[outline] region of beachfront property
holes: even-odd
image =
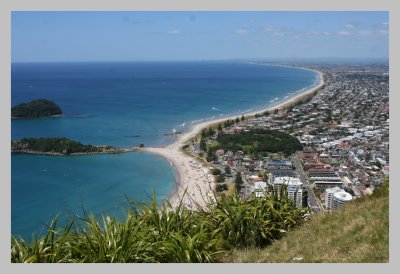
[[[232,133],[261,128],[274,129],[286,132],[297,138],[304,146],[303,151],[289,157],[279,156],[254,158],[240,152],[226,151],[218,151],[217,155],[221,169],[227,165],[232,168],[233,174],[237,171],[242,172],[247,191],[255,191],[254,185],[256,181],[250,177],[264,172],[269,175],[264,181],[274,187],[274,191],[280,192],[284,180],[295,181],[301,178],[301,183],[311,188],[298,188],[304,190],[309,190],[308,195],[314,196],[313,189],[321,191],[337,187],[346,191],[356,198],[364,195],[368,195],[389,175],[389,162],[388,83],[387,66],[368,66],[363,68],[347,66],[338,67],[326,65],[322,66],[300,64],[323,72],[325,84],[322,90],[301,104],[288,107],[283,111],[272,112],[252,118],[235,122],[232,126],[223,128],[223,133]],[[300,166],[293,166],[293,158],[299,160]],[[332,199],[328,199],[328,208],[332,207]],[[295,196],[291,193],[291,200]],[[321,197],[315,197],[318,201]]]

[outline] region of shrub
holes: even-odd
[[[228,190],[228,188],[226,184],[217,184],[216,187],[216,191],[218,192],[222,192],[226,190]]]
[[[307,210],[295,208],[284,199],[278,199],[272,196],[257,198],[253,196],[246,200],[242,199],[237,192],[232,195],[223,197],[212,207],[189,210],[185,208],[182,201],[175,209],[169,202],[158,207],[153,194],[153,201],[148,204],[132,204],[132,208],[126,212],[126,220],[118,220],[107,215],[97,219],[91,214],[86,215],[82,218],[77,218],[63,229],[56,229],[56,218],[51,224],[46,235],[38,239],[33,237],[29,245],[23,238],[11,236],[11,262],[90,262],[94,263],[115,262],[212,262],[216,259],[218,254],[225,253],[229,249],[237,247],[263,246],[280,237],[289,229],[302,223]]]
[[[220,175],[221,174],[221,170],[219,169],[214,169],[211,171],[212,175]]]

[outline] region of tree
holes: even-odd
[[[212,162],[217,160],[217,157],[215,153],[210,149],[207,151],[207,155],[206,159],[208,162]]]
[[[228,165],[226,166],[225,167],[225,173],[227,174],[231,174],[231,169],[229,165]]]
[[[228,190],[228,188],[226,184],[217,184],[216,186],[216,190],[217,192],[221,192],[225,190]]]
[[[239,117],[238,116],[235,120],[236,123],[239,123],[240,121]]]
[[[208,136],[211,136],[215,134],[216,133],[214,129],[211,127],[209,127],[208,130]]]
[[[206,141],[202,138],[201,137],[200,144],[200,150],[205,151],[207,150],[207,146]]]
[[[207,137],[207,132],[205,128],[203,128],[201,132],[201,137],[203,138]]]
[[[278,114],[279,110],[280,109],[275,109],[274,112],[274,114]]]
[[[217,129],[218,131],[222,131],[222,127],[221,123],[219,123]]]
[[[221,173],[221,175],[220,173],[217,177],[217,180],[215,180],[219,183],[221,183],[225,181],[225,175]]]
[[[243,181],[241,176],[241,172],[238,171],[236,175],[235,182],[235,186],[238,192],[240,191],[240,190],[243,186]]]
[[[244,115],[242,113],[241,120],[242,121],[246,120],[245,119]]]
[[[222,174],[220,169],[216,169],[218,168],[214,169],[210,172],[214,175],[218,175]]]

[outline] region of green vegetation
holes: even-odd
[[[232,253],[222,256],[221,260],[225,262],[268,262],[273,263],[298,262],[311,263],[315,262],[336,263],[376,263],[389,261],[389,185],[386,181],[381,187],[376,188],[372,195],[358,199],[333,212],[312,216],[309,221],[302,226],[290,232],[283,238],[274,242],[269,246],[265,248],[236,249]],[[302,258],[297,260],[292,258]]]
[[[25,152],[29,151],[33,152],[48,153],[68,154],[75,153],[95,153],[113,150],[118,150],[110,146],[101,146],[85,145],[79,142],[75,141],[65,138],[23,138],[23,139],[12,141],[11,145],[12,147],[12,152]]]
[[[225,175],[221,173],[221,174],[218,175],[216,180],[218,184],[219,183],[223,183],[225,180]]]
[[[58,105],[51,101],[46,99],[36,99],[38,100],[33,100],[27,103],[22,103],[15,106],[11,108],[11,114],[13,118],[33,118],[46,117],[54,115],[58,115],[62,114],[62,112]]]
[[[228,190],[228,188],[227,184],[217,184],[216,187],[216,191],[218,192],[222,192],[226,190]]]
[[[244,201],[236,194],[229,196],[222,196],[215,206],[205,210],[190,211],[183,207],[182,203],[174,209],[169,203],[158,207],[153,194],[153,202],[149,204],[135,204],[126,214],[126,219],[122,221],[107,216],[97,219],[90,214],[78,219],[61,229],[56,229],[56,219],[49,227],[47,235],[37,239],[33,238],[29,243],[20,237],[11,236],[11,262],[86,262],[96,263],[109,262],[213,262],[221,255],[234,248],[253,247],[262,247],[281,237],[289,230],[303,223],[307,211],[295,208],[284,200],[279,200],[273,197],[258,198],[252,197]]]
[[[234,120],[228,119],[225,121],[224,122],[223,127],[228,127],[232,126],[235,122]]]
[[[232,134],[219,134],[216,141],[218,144],[213,146],[213,150],[221,149],[235,151],[241,150],[246,154],[250,154],[254,155],[269,152],[273,153],[282,151],[285,155],[289,155],[297,151],[302,149],[302,146],[298,139],[286,133],[274,130],[258,129]]]
[[[207,162],[213,162],[218,160],[218,159],[217,155],[216,155],[214,150],[210,149],[208,149],[207,152],[207,154],[206,158]]]
[[[235,179],[235,187],[238,192],[239,192],[242,187],[243,187],[243,183],[244,183],[242,178],[241,176],[241,172],[237,172]]]
[[[216,168],[212,170],[211,173],[213,175],[220,175],[221,174],[221,170],[217,168]]]
[[[225,166],[225,167],[224,171],[225,169],[225,174],[227,174],[227,175],[231,174],[231,169],[229,165]]]
[[[201,137],[203,138],[211,136],[215,134],[216,132],[216,130],[215,130],[211,127],[207,128],[203,128],[201,132]]]

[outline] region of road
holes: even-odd
[[[313,211],[314,213],[318,213],[322,211],[323,211],[323,209],[321,203],[317,199],[313,189],[310,185],[304,172],[301,165],[300,161],[296,155],[292,159],[294,165],[296,169],[296,173],[298,174],[299,178],[304,185],[308,191],[308,202],[309,206]]]

